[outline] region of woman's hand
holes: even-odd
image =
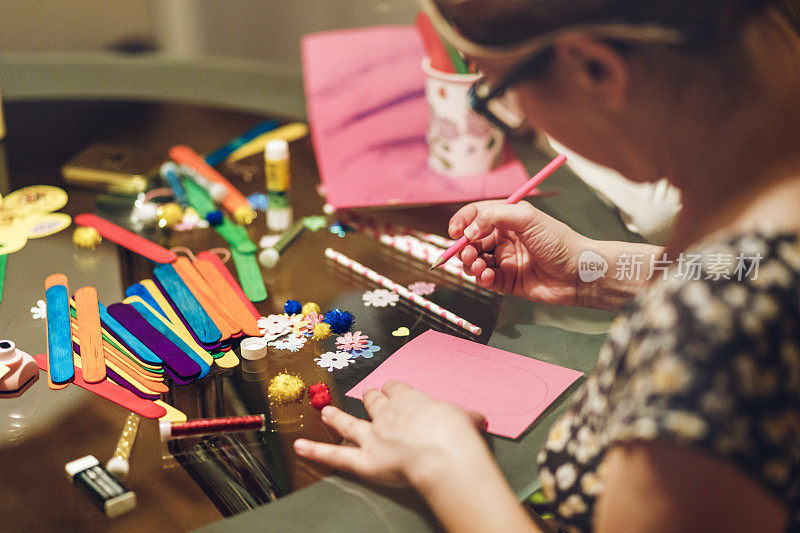
[[[518,296],[535,301],[561,305],[583,305],[579,298],[578,256],[592,241],[576,232],[564,224],[538,210],[526,201],[510,205],[499,201],[485,201],[469,204],[459,210],[451,219],[449,227],[450,236],[455,239],[465,235],[472,241],[460,253],[465,272],[475,276],[478,284],[491,290]]]
[[[475,468],[475,462],[491,461],[491,455],[479,432],[487,426],[484,417],[477,413],[465,411],[453,405],[437,401],[401,382],[388,382],[382,390],[368,389],[363,394],[363,403],[372,421],[361,420],[331,406],[322,409],[322,420],[354,445],[335,445],[299,439],[294,442],[295,452],[301,456],[388,486],[399,487],[413,486],[420,490],[438,476],[452,475],[455,470]]]

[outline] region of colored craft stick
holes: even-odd
[[[218,366],[222,368],[232,368],[236,367],[239,363],[239,359],[233,351],[228,351],[223,354],[223,356],[215,360]]]
[[[449,322],[458,326],[466,330],[475,335],[480,335],[482,332],[481,328],[428,300],[423,297],[412,292],[405,287],[385,277],[342,254],[328,247],[325,251],[325,256],[335,261],[341,265],[353,271],[362,275],[388,289],[398,293],[403,297],[443,318]]]
[[[72,344],[69,316],[69,296],[66,276],[62,274],[54,274],[45,279],[45,296],[47,307],[47,330],[48,362],[51,369],[50,376],[51,381],[56,384],[62,384],[68,382],[74,375],[73,367]]]
[[[166,414],[162,417],[160,417],[160,420],[168,421],[172,423],[176,423],[185,422],[187,418],[186,414],[172,406],[166,403],[161,400],[156,400],[154,403],[159,406],[163,407],[166,411]]]
[[[263,153],[267,142],[274,139],[279,139],[291,142],[305,137],[308,133],[308,127],[305,123],[296,122],[284,125],[270,132],[265,133],[252,140],[229,155],[226,162],[235,162],[250,156]]]
[[[455,73],[456,71],[448,53],[442,41],[429,18],[424,12],[420,12],[416,18],[415,25],[418,31],[424,47],[426,54],[430,60],[431,67],[441,72],[451,73]]]
[[[242,303],[256,320],[260,319],[261,315],[255,307],[247,297],[242,288],[222,261],[217,255],[209,251],[202,251],[196,257],[201,260],[207,261],[216,267],[221,276],[226,280],[231,288],[237,295]]]
[[[521,200],[561,166],[566,160],[566,155],[560,154],[504,201],[505,204],[513,204],[517,203]],[[470,242],[466,236],[462,236],[456,243],[451,246],[434,262],[430,268],[433,269],[444,263],[465,247]]]
[[[162,265],[154,269],[154,275],[165,291],[169,299],[175,306],[180,314],[186,321],[189,327],[197,336],[199,341],[204,345],[213,345],[221,340],[222,336],[221,332],[177,273],[172,265]]]
[[[205,162],[212,166],[215,166],[223,161],[232,153],[252,140],[265,133],[275,130],[279,125],[277,121],[269,120],[259,124],[211,153],[205,156]]]
[[[96,384],[92,384],[88,383],[83,380],[81,369],[75,369],[75,374],[73,380],[74,384],[138,414],[147,418],[154,419],[160,418],[166,414],[166,409],[158,405],[151,401],[140,398],[131,392],[107,380],[102,381]],[[41,370],[48,371],[47,357],[43,354],[33,356]]]
[[[150,399],[158,399],[161,393],[155,390],[149,386],[137,376],[128,372],[112,363],[108,365],[106,370],[108,379],[129,390],[140,397]],[[75,347],[77,353],[74,358],[75,367],[81,369],[79,351],[79,347]],[[169,389],[162,383],[155,386],[167,393]]]
[[[87,226],[95,228],[101,236],[154,262],[164,264],[173,262],[177,257],[174,253],[161,246],[100,217],[90,213],[84,213],[74,217],[74,222],[78,225],[83,226]]]
[[[384,234],[394,235],[401,234],[405,234],[413,236],[418,239],[446,249],[457,241],[434,234],[425,232],[397,224],[382,222],[366,217],[362,217],[350,212],[342,212],[339,217],[342,223],[352,227],[358,231],[378,238]]]
[[[159,365],[163,364],[162,359],[158,356],[114,318],[108,312],[105,306],[101,303],[98,304],[101,322],[105,326],[106,330],[135,356],[145,362],[154,365]]]
[[[172,376],[177,376],[182,380],[192,380],[197,378],[202,370],[198,363],[182,351],[144,318],[130,305],[122,303],[116,303],[108,307],[109,314],[140,339],[155,353],[164,361],[165,370]]]
[[[94,287],[84,287],[77,290],[74,296],[76,309],[81,362],[84,380],[90,383],[96,383],[106,378],[106,369],[102,338],[97,292]]]
[[[466,63],[463,58],[459,55],[458,51],[448,42],[443,39],[442,38],[442,42],[444,46],[452,64],[457,74],[468,74],[469,70]]]
[[[161,176],[166,181],[173,193],[175,201],[185,209],[188,205],[186,194],[177,172],[177,165],[170,161],[162,164],[159,170]]]
[[[5,275],[7,266],[7,254],[2,254],[4,255],[0,255],[0,302],[2,302],[2,298],[3,294],[4,286]]]
[[[243,224],[249,224],[257,216],[246,197],[220,173],[212,167],[190,147],[182,145],[171,147],[169,154],[170,158],[180,164],[192,168],[210,181],[221,184],[226,188],[227,192],[222,204],[234,217],[237,222]]]
[[[125,292],[126,297],[137,296],[154,308],[156,312],[167,318],[165,312],[155,300],[152,294],[139,282],[128,287]]]
[[[201,372],[198,379],[205,377],[210,371],[210,366],[213,362],[213,358],[201,347],[195,343],[191,336],[180,333],[175,326],[159,315],[153,308],[137,297],[125,298],[123,303],[130,304],[154,327],[164,335],[197,363],[201,367]]]
[[[249,237],[245,228],[233,223],[227,216],[223,216],[223,220],[221,224],[214,226],[214,229],[230,246],[244,253],[253,253],[257,250],[257,246]],[[202,218],[206,218],[209,213],[216,210],[216,206],[211,197],[205,189],[191,179],[187,179],[184,183],[188,201],[192,207]]]
[[[251,313],[249,308],[243,303],[238,294],[223,275],[218,269],[217,265],[206,259],[198,259],[194,261],[194,265],[212,289],[218,296],[219,301],[223,303],[234,318],[244,334],[249,337],[256,336],[260,336],[260,330],[257,324],[257,320]]]
[[[267,293],[258,262],[254,254],[243,254],[233,249],[232,248],[231,253],[240,283],[248,299],[253,302],[259,302],[267,299]]]
[[[390,235],[381,235],[379,239],[382,243],[423,262],[428,265],[435,259],[426,248],[414,248],[408,242]],[[475,277],[466,274],[463,269],[448,262],[441,266],[447,272],[453,275],[471,283],[476,283]]]
[[[232,336],[241,334],[241,329],[236,325],[235,321],[220,304],[218,297],[207,284],[200,274],[192,264],[186,257],[179,257],[173,265],[178,274],[206,311],[220,330],[222,339],[230,339]]]

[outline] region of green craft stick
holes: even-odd
[[[227,241],[231,247],[242,253],[255,253],[258,248],[250,239],[245,228],[234,223],[226,216],[223,216],[223,223],[214,227],[215,231]],[[217,207],[206,190],[191,179],[186,179],[182,181],[186,194],[189,205],[204,219],[209,212],[217,210]]]
[[[466,64],[455,48],[449,43],[442,38],[442,42],[444,45],[446,50],[457,73],[462,74],[466,74],[470,72]]]
[[[5,276],[7,261],[7,254],[2,254],[4,255],[0,255],[0,303],[2,300],[3,293]]]
[[[231,249],[231,253],[237,272],[240,284],[245,294],[250,301],[255,302],[259,302],[267,299],[267,291],[261,274],[260,267],[256,259],[255,254],[245,254],[241,253],[235,249]]]

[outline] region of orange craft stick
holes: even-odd
[[[243,304],[257,321],[261,316],[251,301],[247,297],[239,284],[219,257],[211,251],[204,251],[197,254],[197,259],[206,260],[215,266],[220,274],[224,278]]]
[[[215,169],[206,163],[205,159],[198,154],[190,147],[183,145],[179,145],[171,148],[168,156],[177,163],[194,169],[207,179],[213,182],[223,185],[227,189],[227,194],[222,203],[225,208],[230,212],[238,224],[249,224],[255,219],[256,214],[246,197],[221,174]]]
[[[179,257],[173,265],[178,274],[203,307],[222,333],[222,341],[226,340],[235,335],[239,334],[242,330],[236,325],[236,321],[218,304],[218,297],[206,283],[203,278],[186,257]]]
[[[260,330],[257,324],[257,320],[243,303],[237,294],[214,264],[206,259],[196,259],[193,263],[207,283],[218,296],[220,302],[225,305],[227,309],[245,335],[250,336],[261,336]]]
[[[80,352],[81,364],[84,380],[89,383],[96,383],[106,378],[106,371],[102,339],[97,292],[94,287],[84,287],[77,290],[74,295],[77,315],[78,335],[78,342],[81,348]]]

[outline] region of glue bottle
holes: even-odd
[[[290,227],[293,218],[289,195],[289,190],[291,183],[291,176],[288,141],[276,139],[268,142],[265,147],[265,170],[269,204],[267,215],[267,225],[269,230],[275,232],[284,232]]]

